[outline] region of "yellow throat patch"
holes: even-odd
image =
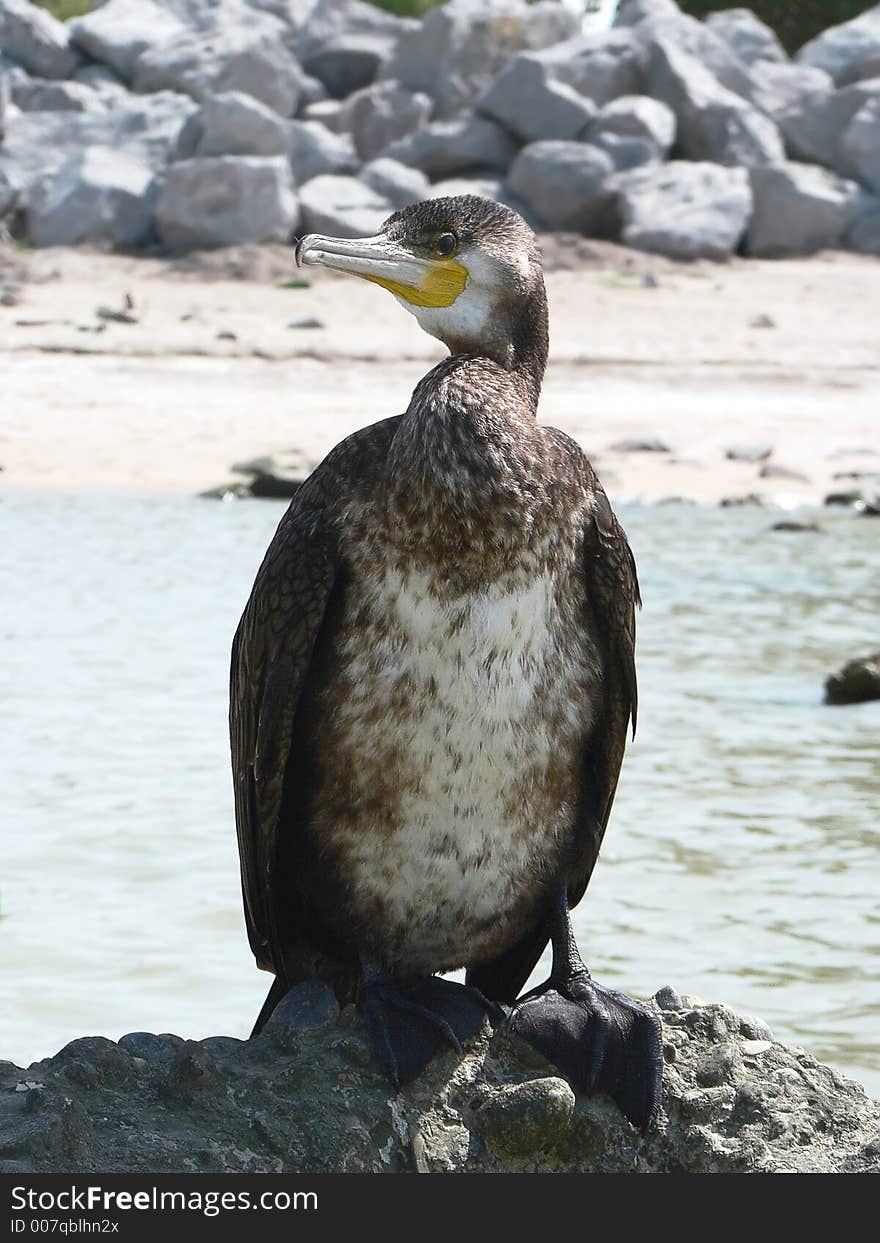
[[[453,259],[432,261],[432,265],[425,273],[417,287],[387,278],[365,273],[358,273],[366,279],[382,286],[411,304],[416,306],[431,307],[447,307],[453,304],[465,287],[468,277],[468,271],[465,266]]]

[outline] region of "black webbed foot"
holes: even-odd
[[[584,968],[561,980],[550,980],[521,999],[512,1010],[508,1028],[536,1048],[565,1075],[575,1089],[589,1095],[602,1090],[612,1097],[630,1123],[644,1136],[656,1118],[660,1103],[663,1060],[660,1022],[654,1014],[622,993],[600,987]]]
[[[463,1044],[478,1033],[485,1018],[500,1013],[477,989],[435,976],[408,981],[385,977],[367,978],[361,989],[358,1004],[385,1072],[396,1089],[413,1081],[437,1054],[450,1048],[460,1053]]]

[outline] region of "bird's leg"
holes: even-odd
[[[562,1071],[576,1089],[588,1095],[604,1090],[615,1100],[631,1124],[644,1134],[655,1120],[660,1102],[663,1059],[660,1022],[654,1014],[623,994],[597,985],[582,961],[573,934],[565,891],[554,900],[551,941],[553,958],[549,980],[520,998],[511,1011],[508,1029],[529,1042]]]
[[[363,963],[358,1004],[383,1067],[396,1090],[413,1081],[435,1055],[450,1048],[460,1053],[463,1044],[478,1033],[486,1017],[501,1017],[501,1012],[475,988],[436,976],[429,976],[412,979],[396,977],[384,972],[371,963]]]

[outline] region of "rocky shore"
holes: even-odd
[[[65,25],[25,0],[0,0],[0,216],[18,236],[37,246],[94,241],[135,249],[158,245],[172,251],[283,239],[295,231],[357,236],[371,233],[393,209],[426,197],[470,191],[509,202],[538,229],[566,230],[681,259],[801,255],[828,247],[880,254],[880,6],[819,36],[790,58],[773,32],[747,9],[727,9],[701,22],[681,12],[673,0],[622,0],[612,29],[583,33],[579,15],[553,0],[453,0],[416,20],[398,18],[359,0],[109,0]]]
[[[396,1097],[377,1069],[353,1007],[340,1012],[326,985],[300,985],[260,1038],[247,1042],[220,1036],[196,1042],[165,1034],[131,1033],[117,1042],[95,1036],[73,1041],[55,1056],[24,1069],[0,1062],[0,1172],[610,1172],[679,1173],[880,1171],[880,1107],[859,1087],[802,1050],[775,1042],[764,1022],[665,988],[652,1001],[663,1022],[665,1067],[663,1105],[657,1127],[642,1141],[607,1098],[576,1099],[569,1086],[526,1045],[488,1027],[464,1054],[439,1057],[418,1082]]]

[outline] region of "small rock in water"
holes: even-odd
[[[303,319],[292,321],[287,324],[287,329],[320,329],[325,326],[322,320],[315,317],[308,317]]]
[[[823,502],[827,506],[832,506],[853,507],[864,502],[864,496],[860,489],[849,490],[833,492],[826,495]]]
[[[734,495],[723,497],[719,503],[722,508],[732,508],[748,506],[766,507],[766,500],[760,494],[754,493],[749,493],[741,495]]]
[[[728,447],[725,451],[725,456],[728,460],[752,463],[764,462],[773,454],[773,446],[764,444],[739,444]]]
[[[642,438],[629,438],[616,442],[609,447],[611,452],[624,453],[648,452],[653,453],[668,453],[672,451],[669,445],[659,437],[646,437]]]
[[[225,330],[217,333],[215,338],[218,340],[237,342],[238,338],[237,334],[231,331]]]
[[[760,314],[751,320],[749,325],[751,328],[764,329],[771,329],[776,327],[776,321],[770,316],[766,314]]]
[[[827,679],[825,685],[825,703],[832,705],[847,705],[880,699],[880,650],[867,656],[855,659],[849,662],[838,672]]]
[[[777,531],[781,532],[822,533],[822,529],[818,524],[811,522],[801,522],[793,520],[782,520],[773,524],[769,529],[772,531]]]

